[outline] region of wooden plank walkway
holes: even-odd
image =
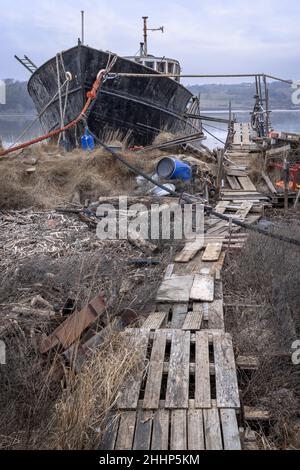
[[[188,242],[176,257],[174,263],[169,265],[157,294],[156,312],[152,312],[140,328],[128,329],[124,332],[131,344],[138,349],[145,365],[122,387],[116,410],[101,445],[102,450],[241,450],[241,444],[237,416],[240,406],[238,383],[232,338],[225,330],[222,280],[221,273],[227,249],[241,249],[248,238],[243,234],[236,234],[239,228],[210,216],[205,221],[205,238]],[[250,215],[254,207],[261,209],[259,194],[246,173],[231,166],[228,171],[230,177],[236,180],[228,180],[233,192],[228,201],[220,201],[216,211],[247,221],[257,220],[261,215]],[[240,135],[245,135],[247,128],[242,126]],[[252,194],[257,198],[255,203]]]

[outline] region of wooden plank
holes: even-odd
[[[163,373],[163,367],[165,354],[166,344],[166,330],[157,330],[155,333],[148,373],[147,381],[145,389],[144,400],[143,405],[144,409],[158,409],[159,405],[160,396]]]
[[[170,411],[163,409],[159,409],[154,413],[153,428],[152,441],[151,446],[151,450],[168,450],[169,446],[169,429]]]
[[[106,308],[103,297],[99,295],[95,298],[85,307],[81,311],[77,311],[68,317],[53,333],[43,340],[40,349],[40,353],[45,353],[59,344],[65,349],[69,348],[91,324],[95,323],[100,316],[104,312]]]
[[[196,333],[196,351],[195,374],[195,408],[211,408],[211,394],[210,379],[209,356],[209,338],[207,332],[202,331]]]
[[[150,450],[151,438],[152,428],[153,416],[153,412],[141,410],[139,410],[136,423],[135,437],[134,439],[133,450],[143,450],[145,451]]]
[[[205,437],[206,446],[206,450],[223,450],[222,437],[221,433],[221,429],[219,417],[219,413],[217,408],[207,409],[203,410],[204,425]]]
[[[248,176],[248,173],[246,171],[235,169],[232,167],[231,167],[226,170],[227,177],[228,176],[235,177],[239,177]]]
[[[269,150],[266,151],[266,155],[267,157],[271,157],[279,155],[285,156],[284,155],[291,150],[291,145],[289,144],[287,145],[276,148],[273,148]]]
[[[136,413],[135,411],[128,411],[121,414],[119,427],[115,450],[132,450],[134,435],[135,431]]]
[[[202,410],[188,410],[188,450],[195,451],[201,450],[205,450],[204,428],[203,425],[203,417]]]
[[[223,300],[219,300],[217,299],[210,303],[208,305],[208,328],[211,329],[219,329],[224,331],[225,329],[224,317]]]
[[[194,275],[174,275],[169,279],[164,279],[159,289],[157,296],[157,302],[169,302],[173,303],[177,302],[182,303],[188,302],[191,288],[194,280]]]
[[[145,321],[142,328],[145,329],[155,330],[161,328],[161,327],[165,322],[167,317],[167,313],[165,312],[152,312]]]
[[[248,176],[244,177],[239,177],[237,178],[242,188],[246,191],[257,191],[257,189],[255,185],[253,183]]]
[[[174,264],[169,264],[166,271],[164,278],[165,279],[170,279],[172,277],[174,269]]]
[[[186,414],[187,414],[186,410],[173,410],[171,413],[171,435],[170,450],[187,450],[187,418]]]
[[[227,173],[227,177],[226,175],[229,184],[231,188],[232,189],[237,190],[241,189],[241,187],[237,179],[237,177],[233,176],[229,176]]]
[[[262,176],[268,187],[268,188],[272,194],[277,194],[277,191],[268,175],[263,171],[262,172]]]
[[[220,201],[217,205],[215,209],[215,211],[221,214],[224,214],[226,211],[228,204],[227,202],[221,201]]]
[[[189,369],[190,347],[190,331],[174,330],[172,336],[172,340],[170,358],[170,365],[167,384],[166,399],[166,408],[172,409],[175,408],[179,408],[183,409],[188,408],[189,396]]]
[[[237,377],[234,354],[231,336],[228,334],[213,334],[214,356],[216,375],[216,386],[217,406],[220,408],[240,408],[239,394]]]
[[[108,417],[106,429],[99,450],[114,450],[116,442],[118,431],[120,419],[120,416],[118,416],[112,413],[110,413],[109,417]]]
[[[237,420],[236,411],[232,409],[221,409],[220,414],[223,434],[224,450],[241,450],[241,446],[239,430]]]
[[[172,309],[172,313],[171,326],[174,329],[181,329],[184,323],[186,315],[187,315],[188,311],[188,304],[174,304]]]
[[[202,261],[218,261],[222,251],[222,243],[209,243],[207,246],[205,251],[202,257]]]
[[[134,375],[130,376],[121,389],[120,393],[120,397],[118,401],[118,409],[124,409],[131,410],[137,408],[140,392],[140,388],[142,381],[144,373],[144,369],[142,363],[139,368]],[[136,330],[129,330],[125,333],[132,348],[136,349],[140,355],[141,361],[145,360],[146,356],[149,338],[150,330]]]
[[[201,235],[200,237],[195,239],[196,240],[186,242],[186,243],[183,249],[175,258],[175,262],[180,263],[186,263],[193,259],[202,248],[203,247],[204,237]]]
[[[228,228],[229,224],[230,223],[222,220],[219,220],[214,226],[209,228],[206,233],[206,235],[209,235],[214,234],[214,237],[219,231],[219,230],[225,227]]]
[[[242,221],[245,220],[251,210],[253,206],[253,204],[252,202],[244,201],[241,206],[236,213],[235,218],[242,220]]]
[[[214,298],[214,277],[210,275],[196,274],[194,280],[190,293],[190,299],[195,301],[212,302]]]
[[[202,303],[198,303],[194,302],[193,307],[193,311],[188,313],[185,320],[184,324],[182,328],[184,330],[200,330],[203,318],[204,312]]]

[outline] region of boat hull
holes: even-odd
[[[191,99],[192,95],[187,89],[177,82],[167,77],[160,78],[150,77],[118,77],[104,81],[102,86],[87,115],[88,124],[91,131],[101,138],[108,132],[117,132],[120,138],[128,136],[132,145],[147,145],[152,143],[156,135],[162,131],[177,133],[191,134],[200,130],[201,125],[184,118],[184,114]],[[61,128],[61,109],[66,108],[64,119],[65,124],[69,123],[79,115],[86,101],[87,92],[91,89],[99,71],[106,68],[108,62],[112,55],[106,52],[79,45],[60,54],[47,62],[33,74],[28,84],[28,90],[39,114],[44,111],[40,119],[44,132]],[[113,73],[158,74],[154,70],[119,56],[111,72]],[[70,147],[78,145],[83,130],[82,125],[66,133],[66,139]],[[63,86],[61,100],[58,95],[58,83],[64,84],[66,71],[73,75],[66,94],[66,86]]]

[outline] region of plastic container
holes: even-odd
[[[81,139],[81,141],[82,149],[85,151],[91,151],[95,149],[95,144],[93,136],[89,133],[88,129],[85,129],[85,132]]]
[[[176,179],[184,181],[189,181],[192,177],[192,168],[187,164],[173,157],[165,157],[158,163],[157,168],[157,173],[160,178],[167,179]]]

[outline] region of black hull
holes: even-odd
[[[201,125],[186,119],[183,116],[192,97],[191,93],[184,87],[168,77],[158,78],[119,77],[112,80],[107,80],[102,86],[96,100],[92,104],[88,117],[88,124],[90,129],[101,138],[108,131],[118,131],[122,138],[130,132],[130,143],[136,145],[149,145],[160,131],[189,134],[199,131]],[[99,71],[105,69],[110,55],[108,53],[80,45],[64,52],[59,57],[59,64],[60,84],[65,81],[65,71],[71,72],[73,78],[69,86],[65,119],[64,123],[69,123],[79,115],[86,101],[86,94],[91,89]],[[57,58],[53,58],[37,70],[30,79],[28,86],[29,94],[33,100],[39,114],[49,103],[57,93],[58,89]],[[45,133],[60,128],[60,104],[58,96],[47,108],[40,120]],[[140,73],[156,74],[157,72],[119,56],[111,72]],[[72,148],[78,144],[83,128],[68,131],[66,138]],[[62,104],[66,102],[65,87],[62,92]]]

